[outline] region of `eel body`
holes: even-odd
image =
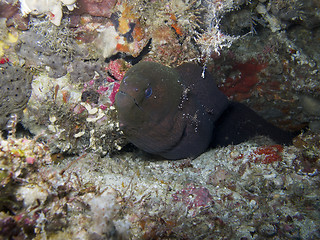
[[[149,153],[162,156],[167,159],[195,158],[210,147],[223,146],[240,143],[258,135],[268,136],[278,143],[283,144],[290,144],[294,134],[282,130],[270,124],[252,110],[241,103],[231,102],[226,97],[217,87],[213,77],[209,74],[202,78],[202,68],[196,64],[186,63],[176,68],[172,68],[153,62],[140,62],[128,70],[122,81],[115,99],[115,105],[118,112],[120,127],[130,142],[139,148]]]

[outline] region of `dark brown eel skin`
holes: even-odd
[[[122,81],[115,99],[115,106],[118,112],[120,127],[129,141],[139,148],[149,153],[162,156],[167,159],[195,158],[205,151],[210,147],[225,146],[232,144],[238,144],[258,135],[268,136],[279,144],[290,144],[295,134],[280,129],[269,123],[248,107],[240,103],[230,101],[217,87],[213,77],[207,73],[203,79],[202,75],[202,68],[196,64],[185,63],[175,69],[153,62],[140,62],[128,70]]]

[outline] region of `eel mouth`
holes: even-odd
[[[119,108],[125,108],[132,104],[132,102],[136,106],[141,110],[143,111],[143,109],[138,103],[134,97],[133,97],[129,94],[124,91],[119,90],[117,94],[116,95],[116,106]]]

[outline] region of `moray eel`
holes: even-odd
[[[201,78],[202,70],[200,66],[190,63],[186,63],[176,68],[172,68],[153,62],[140,62],[128,70],[122,81],[118,92],[115,98],[115,106],[117,110],[120,127],[129,141],[139,148],[149,153],[161,156],[168,159],[194,158],[206,151],[209,147],[224,146],[241,143],[257,135],[265,135],[270,137],[278,143],[290,143],[292,139],[292,134],[284,131],[268,123],[245,105],[229,101],[225,95],[218,89],[212,76],[207,73],[205,78]]]

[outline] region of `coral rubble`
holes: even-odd
[[[145,156],[137,157],[128,154],[102,158],[95,154],[85,154],[78,157],[64,159],[60,157],[58,166],[49,161],[46,166],[36,164],[37,178],[32,172],[25,176],[29,181],[14,184],[17,192],[15,197],[25,205],[16,212],[21,218],[12,218],[8,214],[1,217],[2,235],[7,236],[11,234],[24,234],[21,229],[28,223],[30,234],[55,239],[62,235],[79,236],[84,239],[100,238],[117,239],[183,239],[202,239],[220,237],[231,239],[245,238],[252,239],[268,237],[272,239],[292,237],[310,239],[319,237],[319,211],[316,201],[318,194],[319,174],[310,174],[298,167],[303,160],[305,167],[314,160],[297,158],[302,151],[295,147],[276,147],[260,146],[255,143],[246,143],[236,146],[212,150],[194,160],[164,161],[149,161]],[[10,226],[17,226],[10,231],[6,230]],[[9,188],[8,183],[4,187]]]

